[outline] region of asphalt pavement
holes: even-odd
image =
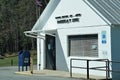
[[[27,75],[23,75],[15,74],[16,71],[18,71],[18,67],[14,66],[10,67],[12,66],[8,67],[0,67],[0,80],[85,80],[83,79],[76,78],[62,77],[48,76],[39,76]]]

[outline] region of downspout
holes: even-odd
[[[25,36],[33,38],[37,38],[44,39],[46,38],[42,35],[39,35],[38,37],[38,32],[27,31],[23,32],[25,33]]]

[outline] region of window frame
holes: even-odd
[[[68,57],[90,57],[94,58],[99,57],[99,50],[98,52],[99,48],[98,49],[99,43],[98,45],[99,41],[98,38],[99,40],[99,36],[96,32],[95,34],[86,34],[74,35],[69,35],[67,36],[68,46]],[[79,36],[96,36],[97,44],[97,56],[78,56],[80,55],[76,56],[72,55],[70,53],[70,46],[71,48],[70,44],[71,46],[70,41],[70,37],[75,37],[77,36],[81,37]]]

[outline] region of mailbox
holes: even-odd
[[[18,56],[18,60],[19,72],[20,70],[20,66],[22,66],[22,72],[23,70],[24,65],[25,66],[27,66],[25,67],[30,66],[30,52],[28,51],[19,51]],[[26,67],[26,69],[27,69],[27,68]]]

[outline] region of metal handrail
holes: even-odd
[[[109,79],[110,75],[109,72],[110,74],[109,70],[110,72],[109,65],[109,60],[107,59],[93,59],[95,60],[89,59],[79,59],[71,58],[70,61],[70,77],[72,77],[72,68],[76,68],[87,69],[87,79],[89,79],[89,69],[99,70],[102,71],[106,71],[106,80]],[[77,60],[86,61],[87,63],[87,67],[84,67],[72,66],[72,62],[73,60]],[[106,64],[106,66],[94,67],[90,68],[89,66],[89,62],[92,61],[96,61],[105,62]],[[102,69],[97,69],[100,68],[106,68],[106,70]]]

